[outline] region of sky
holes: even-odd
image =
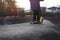
[[[56,6],[56,7],[60,5],[60,0],[43,0],[45,1],[41,1],[40,4],[41,7],[47,7],[48,8],[49,7]],[[17,7],[20,7],[25,9],[26,10],[30,9],[30,4],[29,0],[16,0],[16,3]]]

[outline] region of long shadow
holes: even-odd
[[[55,20],[50,20],[52,23],[59,27],[60,27],[60,18],[59,20],[57,19]]]
[[[52,33],[48,33],[44,35],[40,36],[42,35],[38,35],[38,38],[36,38],[33,36],[28,37],[28,36],[17,37],[11,38],[0,38],[0,40],[60,40],[60,34],[53,32]],[[50,22],[51,22],[57,26],[58,27],[57,31],[58,29],[60,32],[59,28],[60,30],[60,20],[50,20]],[[20,20],[20,23],[32,21],[30,20],[26,20],[28,19],[24,20]]]
[[[52,27],[57,30],[56,32],[48,33],[41,37],[39,37],[45,40],[60,40],[60,24],[60,20],[48,20],[55,25],[56,25],[56,27]],[[57,32],[58,30],[59,32]]]

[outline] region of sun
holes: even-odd
[[[30,4],[29,0],[16,0],[16,3],[17,7],[24,8],[26,10],[30,9]]]

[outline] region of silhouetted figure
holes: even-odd
[[[33,12],[33,22],[39,22],[40,24],[40,18],[42,15],[41,16],[40,4],[40,0],[30,0],[31,9]]]

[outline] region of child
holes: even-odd
[[[40,17],[42,16],[40,8],[40,0],[30,0],[31,9],[33,12],[33,19],[32,23],[40,23]]]

